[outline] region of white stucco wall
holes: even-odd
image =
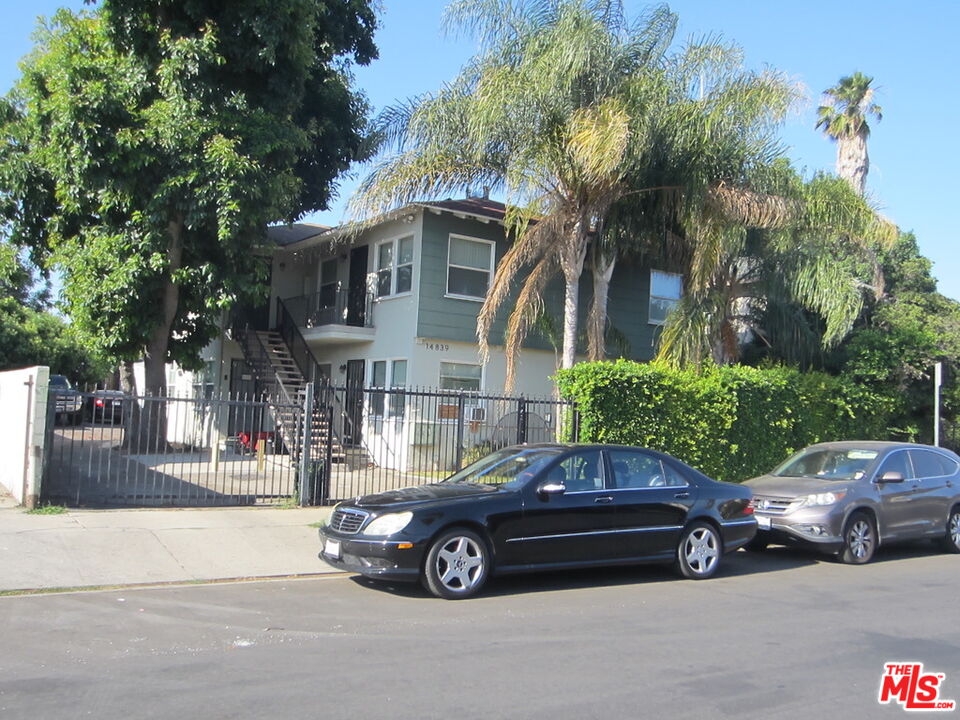
[[[0,372],[0,407],[4,408],[0,416],[0,457],[4,458],[0,466],[0,482],[11,494],[19,504],[34,508],[39,500],[43,461],[43,450],[46,427],[49,368],[40,366],[22,369]]]

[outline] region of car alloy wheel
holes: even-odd
[[[455,599],[468,597],[477,593],[485,583],[489,572],[489,554],[485,541],[475,533],[466,529],[455,529],[440,536],[431,546],[426,559],[424,571],[424,579],[427,587],[434,595],[447,599]]]
[[[692,525],[685,531],[681,538],[678,549],[678,564],[681,574],[685,577],[692,579],[704,579],[714,575],[719,565],[722,552],[721,541],[714,527],[706,523],[700,522]]]
[[[849,520],[844,536],[844,547],[840,557],[844,562],[850,564],[865,564],[871,560],[876,550],[876,532],[872,521],[865,513],[855,513]]]
[[[951,512],[948,518],[946,534],[943,540],[944,549],[948,552],[953,553],[960,553],[960,507],[954,507]]]

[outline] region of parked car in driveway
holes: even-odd
[[[948,552],[960,553],[960,457],[948,450],[919,444],[851,441],[813,445],[799,452],[768,474],[745,482],[752,492],[759,532],[748,548],[761,551],[770,543],[800,544],[838,555],[844,562],[856,564],[869,563],[880,543],[927,538],[938,540]]]
[[[723,554],[745,545],[756,533],[748,488],[711,479],[668,455],[634,447],[589,445],[537,444],[510,447],[494,452],[439,483],[363,496],[336,506],[328,525],[320,528],[321,558],[337,567],[375,578],[420,581],[436,596],[450,599],[470,596],[481,590],[489,575],[616,564],[672,562],[683,576],[700,580],[716,573]]]
[[[127,396],[124,392],[117,390],[97,390],[87,397],[87,416],[92,423],[100,423],[119,424],[123,422],[124,401]]]
[[[79,424],[82,419],[83,400],[81,394],[76,390],[65,376],[56,374],[49,377],[49,392],[54,399],[55,407],[55,416],[54,421],[66,424]]]

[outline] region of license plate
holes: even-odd
[[[325,544],[324,549],[324,553],[334,558],[339,559],[340,557],[341,548],[340,541],[327,538]]]
[[[757,515],[756,517],[759,528],[764,529],[771,529],[771,518]]]

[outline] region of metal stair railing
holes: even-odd
[[[243,330],[239,331],[242,340],[240,344],[249,366],[259,381],[265,386],[267,398],[272,408],[287,447],[293,450],[294,457],[298,459],[302,452],[299,441],[301,420],[298,413],[293,423],[294,427],[286,427],[290,422],[286,419],[294,407],[302,407],[302,398],[294,398],[278,375],[260,335],[255,331]],[[304,390],[297,394],[302,395]]]

